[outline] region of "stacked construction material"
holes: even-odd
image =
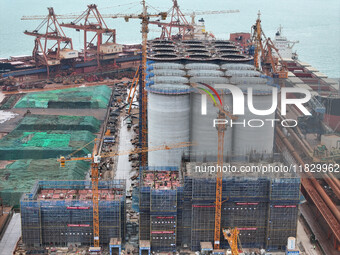
[[[96,137],[91,132],[87,131],[44,131],[46,132],[35,131],[27,132],[19,130],[15,130],[0,140],[0,160],[30,159],[39,159],[56,158],[62,155],[66,156],[71,153],[80,148],[82,148],[74,154],[80,156],[85,156],[92,152],[93,143],[89,143]]]
[[[86,130],[94,133],[98,132],[101,124],[99,120],[92,116],[75,116],[53,115],[28,115],[22,120],[16,128],[16,130],[23,130],[28,131],[41,130],[39,131],[48,130]]]
[[[15,108],[90,108],[94,109],[103,108],[107,108],[111,93],[111,89],[108,87],[103,85],[103,86],[80,87],[64,89],[42,92],[31,93],[24,96],[15,106]]]

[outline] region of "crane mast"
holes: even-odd
[[[65,161],[91,161],[91,179],[92,185],[93,217],[93,232],[94,248],[100,248],[99,229],[99,199],[98,186],[99,178],[98,169],[98,165],[100,162],[101,158],[106,157],[111,157],[123,155],[127,155],[146,152],[148,151],[169,150],[177,148],[180,148],[192,146],[195,144],[185,142],[168,145],[163,145],[154,147],[150,147],[145,149],[136,149],[127,151],[106,153],[98,154],[97,155],[98,151],[96,143],[96,138],[94,144],[93,154],[89,157],[65,157],[63,156],[58,159],[61,167],[65,167]],[[76,151],[69,155],[71,155],[83,148],[81,148]],[[85,145],[86,147],[89,143]]]
[[[97,146],[94,142],[94,146],[91,164],[91,175],[92,187],[92,191],[93,197],[92,195],[93,205],[93,233],[94,247],[99,247],[100,243],[99,236],[99,204],[98,183],[98,165],[100,162],[100,158],[97,154]]]
[[[224,137],[226,129],[226,124],[221,124],[217,124],[218,140],[218,149],[217,162],[218,170],[216,174],[216,186],[215,209],[215,217],[214,240],[214,249],[220,249],[221,229],[221,216],[222,198],[222,194],[223,188],[222,190],[223,176],[222,171],[224,159],[223,160],[224,150]],[[218,119],[225,119],[227,116],[231,119],[237,119],[237,118],[224,109],[223,100],[223,96],[219,98],[217,91],[211,86],[205,83],[200,82],[199,84],[203,85],[213,91],[218,97],[219,103],[214,102],[214,106],[219,109],[218,115]],[[198,87],[198,84],[192,83],[191,86],[198,89],[197,91],[202,94],[208,93],[205,89]],[[221,94],[223,95],[223,89]]]
[[[142,118],[141,123],[142,129],[141,136],[142,134],[141,141],[141,146],[142,150],[145,150],[146,150],[148,145],[147,142],[147,94],[145,90],[146,76],[147,49],[148,27],[149,18],[147,12],[147,7],[145,1],[146,0],[142,0],[143,9],[142,16],[142,65],[142,69],[141,71],[142,73],[140,81],[141,89],[142,94],[140,95],[142,98],[141,116]],[[141,154],[141,166],[144,167],[147,165],[147,152],[145,151],[145,152]]]
[[[222,195],[222,171],[223,165],[224,143],[224,136],[226,128],[225,124],[219,124],[217,125],[218,137],[218,153],[217,164],[221,171],[217,171],[216,182],[216,192],[215,219],[214,240],[214,249],[218,249],[220,248],[220,244],[221,222],[221,217]],[[225,115],[220,109],[218,116],[219,119],[225,119]]]
[[[262,29],[261,25],[260,10],[258,16],[256,23],[252,28],[252,43],[255,48],[254,51],[254,65],[257,70],[262,71],[268,76],[272,76],[274,78],[279,78],[283,79],[288,78],[288,69],[279,52],[270,38],[267,38]],[[274,51],[278,57],[272,56]]]
[[[260,18],[261,14],[259,10],[258,15],[258,17],[256,21],[256,23],[253,27],[254,31],[253,32],[253,36],[252,40],[255,44],[254,63],[256,69],[258,70],[262,70],[261,65],[261,51],[263,48],[262,43],[262,39],[261,20]]]

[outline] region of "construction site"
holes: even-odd
[[[194,20],[197,15],[235,14],[240,10],[203,11],[192,14],[182,13],[177,0],[173,0],[169,11],[149,13],[147,3],[143,0],[141,14],[101,14],[97,5],[92,4],[81,14],[56,15],[53,8],[48,8],[48,16],[23,16],[23,20],[43,20],[36,30],[24,33],[35,38],[33,55],[14,60],[0,60],[2,93],[0,103],[0,254],[22,255],[27,254],[148,254],[208,254],[219,255],[320,254],[335,255],[340,253],[340,140],[339,83],[298,59],[291,49],[294,44],[282,36],[281,26],[273,41],[262,30],[260,10],[254,25],[249,24],[250,33],[232,33],[229,38],[215,38],[214,34],[205,30],[204,19]],[[141,24],[141,44],[129,46],[116,43],[116,29],[106,26],[106,18],[139,19]],[[67,28],[84,32],[83,50],[79,52],[72,47],[72,39],[63,31]],[[149,38],[148,33],[151,26],[161,27],[159,38]],[[53,41],[51,48],[45,41]]]

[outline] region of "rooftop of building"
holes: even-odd
[[[45,190],[40,190],[37,196],[37,200],[39,201],[44,200],[63,200],[68,201],[77,200],[81,200],[83,201],[88,200],[92,201],[92,195],[93,193],[91,189],[84,189],[80,190],[70,189],[43,189]],[[98,190],[99,196],[99,200],[107,200],[111,201],[118,200],[123,196],[118,194],[117,193],[115,189],[101,189],[103,190]]]
[[[92,186],[91,181],[69,180],[64,180],[60,181],[37,181],[33,187],[30,193],[26,193],[22,195],[21,201],[46,201],[50,200],[69,201],[92,201]],[[125,198],[126,190],[126,184],[125,180],[113,180],[109,181],[99,181],[98,186],[99,200],[108,201],[117,201]]]
[[[178,171],[153,171],[149,170],[147,171],[143,171],[142,178],[142,182],[144,187],[149,187],[160,190],[168,190],[175,189],[180,186],[179,175]]]

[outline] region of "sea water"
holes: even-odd
[[[239,9],[241,13],[212,15],[198,15],[195,20],[204,17],[207,31],[211,31],[218,39],[229,39],[229,33],[236,32],[251,32],[251,26],[255,23],[258,11],[261,11],[262,26],[266,36],[274,39],[277,28],[281,25],[283,29],[283,33],[289,40],[300,41],[294,48],[297,52],[301,61],[307,62],[330,77],[336,78],[340,76],[340,22],[340,0],[328,0],[324,1],[318,0],[255,0],[241,0],[237,1],[229,0],[177,0],[183,13],[189,13],[196,11]],[[34,46],[34,38],[23,34],[24,30],[33,30],[40,24],[41,20],[20,21],[22,15],[47,15],[47,7],[54,7],[55,14],[79,14],[86,9],[87,4],[95,3],[103,14],[112,13],[136,14],[141,12],[140,1],[104,0],[74,0],[70,1],[62,0],[0,0],[0,57],[6,57],[26,54],[30,55]],[[127,23],[122,19],[106,19],[107,25],[117,30],[117,44],[141,43],[140,20],[132,19]],[[172,0],[148,0],[150,14],[169,10],[172,4]],[[83,48],[83,34],[72,29],[64,28],[66,35],[72,38],[75,50]],[[151,24],[149,38],[154,38],[160,34],[160,28]],[[188,21],[191,22],[191,17],[187,16]],[[60,22],[67,22],[67,20],[60,20]]]

